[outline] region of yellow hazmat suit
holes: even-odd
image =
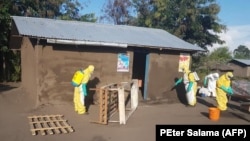
[[[186,94],[188,105],[193,106],[195,106],[197,101],[196,99],[197,87],[197,82],[196,82],[194,74],[189,70],[187,68],[186,71],[185,75],[187,75],[188,79],[188,83],[189,84],[185,85],[186,90]]]
[[[196,104],[196,99],[197,87],[197,83],[195,79],[194,73],[193,73],[186,67],[181,68],[183,69],[183,74],[184,72],[183,78],[181,78],[174,84],[177,85],[178,85],[182,80],[185,86],[186,94],[187,101],[188,103],[188,105],[193,106],[197,105]]]
[[[222,111],[228,110],[227,109],[227,105],[228,101],[227,94],[232,95],[233,93],[231,86],[231,78],[233,77],[233,73],[232,72],[228,72],[226,73],[220,77],[219,78],[217,81],[216,87],[216,91],[217,95],[216,98],[217,104],[217,108],[221,110]]]
[[[89,65],[84,71],[83,69],[83,76],[81,82],[79,86],[75,86],[74,89],[74,97],[73,102],[74,100],[74,105],[75,111],[79,114],[84,114],[86,112],[86,108],[84,102],[85,96],[87,96],[87,90],[86,86],[94,70],[94,66],[93,65]]]

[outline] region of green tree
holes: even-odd
[[[207,61],[209,62],[206,62],[210,65],[219,64],[225,64],[230,60],[232,59],[232,51],[231,53],[228,47],[220,47],[215,49],[210,53],[209,52],[208,57]]]
[[[9,8],[11,5],[11,3],[7,0],[5,0],[0,3],[0,51],[4,51],[3,52],[7,51],[8,47],[7,47],[9,31],[10,31],[10,22],[11,20],[10,15]]]
[[[9,7],[11,7],[11,1],[7,0],[4,0],[0,1],[0,81],[6,81],[4,80],[8,79],[8,69],[9,65],[8,65],[10,61],[8,58],[8,53],[10,52],[8,48],[8,39],[10,31],[10,23],[11,21]]]
[[[51,18],[68,19],[70,20],[75,19],[80,19],[79,12],[83,8],[78,0],[12,0],[11,2],[13,6],[11,7],[10,8],[13,15],[21,16],[36,17],[47,18]]]
[[[79,21],[92,22],[96,22],[97,20],[97,19],[94,13],[89,13],[91,14],[85,14],[80,17]]]
[[[136,10],[135,9],[137,17],[136,18],[136,22],[137,26],[146,27],[150,27],[148,23],[150,20],[151,22],[150,18],[151,20],[151,15],[153,8],[152,0],[131,0],[133,1],[133,5]]]
[[[230,61],[232,58],[232,53],[229,49],[228,47],[219,47],[210,52],[199,52],[193,55],[192,58],[192,69],[197,71],[202,78],[209,73],[211,67],[214,68],[215,66],[222,65],[226,65],[228,61]]]
[[[158,28],[163,29],[190,43],[195,44],[205,49],[209,46],[212,47],[214,43],[222,44],[225,42],[220,39],[216,33],[220,33],[226,30],[226,26],[219,23],[221,21],[218,17],[220,10],[220,6],[216,2],[216,0],[194,0],[190,1],[186,0],[109,0],[107,4],[105,5],[103,10],[105,14],[101,17],[115,24],[126,24],[139,26],[144,27]]]
[[[214,33],[220,33],[226,30],[226,25],[219,24],[220,20],[217,15],[220,11],[220,5],[216,4],[216,0],[194,0],[190,1],[184,0],[159,0],[155,1],[149,0],[133,0],[138,13],[138,21],[137,23],[141,26],[152,27],[164,29],[169,32],[173,34],[190,43],[198,45],[203,48],[207,50],[207,46],[212,46],[215,42],[220,44],[225,43]]]
[[[246,46],[242,45],[239,45],[241,46],[237,46],[239,47],[233,51],[234,57],[234,58],[239,59],[250,59],[250,51]]]
[[[50,18],[54,18],[66,20],[75,20],[92,22],[96,22],[96,17],[92,14],[80,15],[79,11],[83,9],[82,3],[86,5],[86,2],[79,3],[79,0],[1,0],[0,3],[0,81],[8,81],[11,79],[16,81],[20,79],[18,78],[20,71],[20,61],[18,57],[21,54],[11,51],[8,47],[9,37],[10,33],[11,21],[11,16],[27,16],[31,17]]]
[[[107,21],[111,23],[113,23],[117,25],[127,25],[131,23],[132,24],[134,20],[133,16],[132,15],[132,2],[129,0],[108,0],[107,3],[104,4],[104,9],[103,7],[102,12],[105,14],[99,18],[101,19],[99,20],[103,21]]]

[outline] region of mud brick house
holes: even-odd
[[[209,66],[209,70],[212,72],[216,72],[220,74],[218,75],[222,75],[227,72],[234,72],[234,70],[230,65],[226,64],[213,64]]]
[[[83,22],[29,17],[12,16],[12,23],[10,47],[21,51],[21,71],[22,87],[40,103],[54,103],[68,101],[72,101],[73,89],[70,83],[74,72],[80,68],[84,68],[91,64],[95,66],[95,70],[93,75],[93,79],[89,82],[89,88],[94,88],[108,84],[127,81],[134,79],[138,79],[142,80],[142,85],[141,89],[143,99],[153,99],[160,98],[164,96],[176,98],[175,91],[169,91],[173,86],[176,77],[182,76],[178,69],[180,54],[184,53],[191,55],[199,51],[205,51],[199,47],[184,41],[169,33],[163,30],[158,29],[120,25],[115,25]]]
[[[234,75],[238,77],[241,77],[250,78],[250,60],[246,59],[233,59],[228,63],[234,70]]]

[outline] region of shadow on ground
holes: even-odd
[[[204,99],[199,97],[197,97],[197,102],[204,105],[208,107],[214,107],[216,106],[212,103],[211,103]]]
[[[250,113],[246,111],[240,107],[240,104],[242,101],[238,99],[233,99],[229,100],[229,101],[227,105],[228,105],[228,110],[225,111],[221,111],[220,113],[220,117],[223,118],[230,118],[235,117],[245,121],[250,122],[250,117],[249,115]],[[214,105],[214,101],[216,103],[215,101],[208,100],[198,97],[197,98],[197,102],[202,104],[208,107],[216,107],[216,105]],[[202,115],[205,117],[209,118],[209,110],[208,108],[207,112],[201,112],[201,116]]]
[[[19,84],[17,83],[0,83],[0,94],[5,91],[8,91],[19,87]]]

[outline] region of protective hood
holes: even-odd
[[[219,78],[219,74],[218,73],[214,73],[213,75],[212,73],[213,78],[216,80]]]
[[[91,74],[92,74],[94,70],[94,66],[93,65],[89,65],[87,69],[86,70]]]
[[[225,75],[227,80],[231,80],[233,77],[233,73],[231,72],[227,72]]]

